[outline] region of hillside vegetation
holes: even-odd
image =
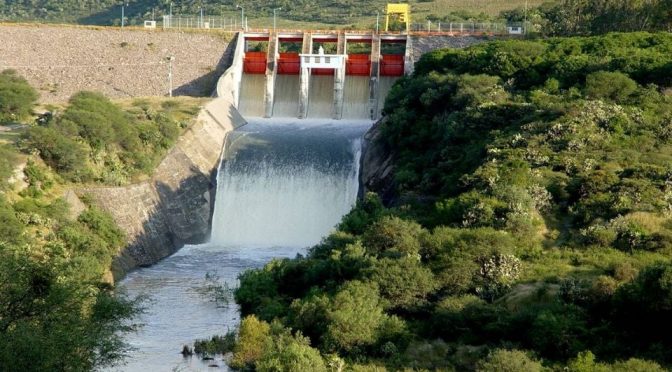
[[[670,187],[672,100],[666,89],[672,58],[672,35],[635,33],[585,38],[490,42],[462,50],[439,50],[424,56],[412,77],[402,79],[391,91],[385,106],[386,118],[380,125],[382,140],[394,153],[397,196],[395,205],[386,209],[374,193],[366,196],[331,235],[304,257],[273,261],[263,268],[243,273],[235,297],[244,316],[233,351],[233,366],[261,370],[383,370],[388,369],[506,371],[661,371],[671,364],[672,337],[661,328],[672,314],[672,200]]]
[[[140,300],[130,299],[112,287],[107,279],[112,261],[126,244],[126,237],[108,213],[88,203],[86,196],[77,208],[63,198],[67,189],[82,187],[82,181],[115,184],[128,182],[134,177],[149,173],[196,113],[199,99],[138,99],[118,105],[98,93],[84,92],[76,94],[65,108],[51,107],[52,111],[35,119],[33,112],[38,95],[25,79],[12,70],[0,71],[0,181],[0,371],[84,371],[97,370],[120,362],[128,349],[122,337],[137,327],[132,321],[142,309]]]
[[[213,16],[240,17],[240,11],[236,10],[236,5],[244,6],[251,25],[255,18],[263,18],[269,27],[274,8],[283,9],[278,13],[280,18],[298,22],[313,22],[336,25],[356,24],[372,26],[375,21],[376,11],[383,13],[387,0],[366,1],[338,0],[334,1],[314,0],[291,1],[285,0],[268,1],[258,0],[244,0],[240,1],[218,0],[203,2],[192,0],[172,1],[174,15],[197,15],[202,5],[206,15]],[[74,22],[88,24],[119,25],[121,16],[121,2],[108,0],[87,1],[81,0],[40,0],[31,2],[12,0],[2,0],[0,4],[0,20],[38,20],[54,22]],[[465,20],[474,19],[485,20],[498,16],[503,11],[522,7],[527,3],[523,0],[506,1],[502,0],[491,1],[477,0],[464,1],[450,0],[426,0],[424,1],[410,1],[416,21],[423,22],[427,19],[449,18],[456,20]],[[131,0],[125,14],[129,19],[129,24],[140,24],[145,20],[151,19],[153,9],[156,18],[168,13],[171,2],[166,0]],[[543,0],[529,0],[528,6],[540,5]]]

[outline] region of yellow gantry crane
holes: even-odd
[[[410,24],[411,20],[410,13],[410,4],[396,4],[388,3],[386,7],[386,14],[385,31],[389,31],[390,21],[390,16],[396,17],[397,20],[404,24],[407,32],[410,31]]]

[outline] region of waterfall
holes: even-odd
[[[251,123],[235,132],[229,137],[219,174],[210,244],[215,246],[236,247],[307,247],[317,243],[330,232],[355,203],[358,189],[359,160],[361,153],[361,136],[371,123],[365,122],[314,122],[299,125],[297,119],[293,122],[268,120],[259,120]]]

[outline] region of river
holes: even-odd
[[[211,240],[207,244],[185,247],[177,253],[153,266],[132,272],[118,286],[132,296],[144,295],[148,297],[146,313],[136,320],[144,325],[139,332],[128,335],[127,341],[134,349],[129,354],[125,365],[114,367],[110,371],[188,371],[229,370],[221,358],[204,362],[197,357],[183,358],[180,352],[183,346],[236,328],[240,319],[236,303],[218,304],[201,290],[207,285],[206,273],[214,274],[230,287],[237,287],[237,276],[247,269],[260,267],[274,258],[289,258],[306,253],[307,248],[316,244],[327,235],[355,203],[358,190],[359,159],[361,154],[361,137],[371,125],[370,121],[345,120],[251,119],[247,125],[231,133],[225,146],[224,158],[219,173]]]

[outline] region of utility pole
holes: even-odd
[[[168,68],[168,82],[169,86],[168,93],[169,97],[172,97],[173,89],[173,62],[176,58],[173,56],[168,56],[167,59],[169,65]]]
[[[380,12],[378,11],[376,11],[376,29],[375,27],[376,33],[379,33],[379,18]]]
[[[236,5],[236,8],[241,10],[241,29],[242,27],[245,31],[245,20],[244,11],[244,7],[239,5]]]
[[[124,28],[125,18],[125,7],[129,5],[128,4],[127,2],[123,3],[122,2],[121,11],[121,26],[122,30]]]
[[[203,18],[203,8],[201,5],[200,10],[200,22],[199,22],[200,24],[199,28],[203,28],[204,27]]]
[[[281,8],[274,8],[273,11],[273,28],[274,34],[276,31],[276,13],[277,11],[283,9]]]
[[[169,28],[172,28],[172,23],[173,7],[173,3],[171,0],[169,10]]]
[[[525,4],[524,13],[523,34],[527,34],[527,15],[528,5],[528,1],[526,0]]]

